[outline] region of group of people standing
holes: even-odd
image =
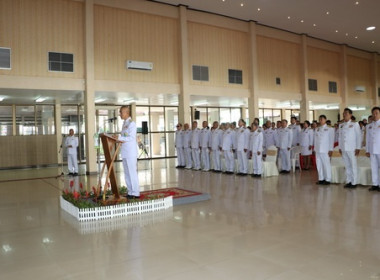
[[[221,157],[224,156],[225,162],[225,174],[233,174],[236,169],[236,175],[248,176],[248,160],[252,158],[253,172],[252,177],[262,177],[262,162],[265,158],[267,149],[272,146],[278,147],[278,160],[281,174],[289,174],[291,167],[291,159],[294,148],[298,146],[303,160],[303,169],[308,170],[311,164],[311,154],[315,153],[318,176],[317,185],[329,185],[331,181],[331,165],[330,160],[335,145],[339,145],[339,150],[345,164],[347,181],[344,188],[356,188],[358,177],[356,159],[362,146],[363,134],[358,122],[353,121],[353,111],[346,107],[343,112],[343,119],[338,125],[337,130],[332,127],[325,115],[320,115],[318,122],[306,121],[300,125],[295,116],[291,117],[289,126],[286,118],[276,123],[268,121],[260,128],[257,117],[249,127],[242,118],[238,122],[238,127],[234,122],[219,124],[216,120],[210,129],[207,121],[202,121],[202,129],[198,128],[198,123],[194,120],[191,130],[188,123],[177,125],[175,144],[178,158],[177,168],[181,168],[210,171],[212,162],[213,172],[222,172]],[[367,154],[371,159],[372,177],[373,185],[369,191],[380,191],[379,171],[380,163],[380,107],[374,107],[369,122],[364,129],[366,137],[365,145]],[[234,165],[237,158],[237,166]]]

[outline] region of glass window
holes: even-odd
[[[211,127],[214,121],[218,121],[218,123],[220,118],[219,113],[219,108],[208,108],[208,122]]]
[[[164,109],[164,108],[165,107],[150,107],[150,131],[154,132],[159,131],[165,131]]]
[[[165,157],[165,133],[159,133],[155,132],[157,133],[151,133],[151,149],[152,147],[151,155],[153,158],[158,157]]]
[[[309,119],[308,119],[311,123],[314,119],[314,112],[315,111],[311,110],[309,112]]]
[[[272,113],[273,115],[272,109],[263,109],[263,124],[268,120],[270,120],[272,123]]]
[[[13,135],[13,122],[12,118],[13,114],[12,111],[12,106],[0,106],[0,136],[9,136]]]
[[[173,132],[169,132],[171,133],[166,133],[166,139],[167,155],[165,156],[176,156],[175,141],[175,133]]]
[[[259,124],[262,125],[264,121],[264,109],[259,109]]]
[[[50,135],[55,134],[55,109],[54,105],[36,105],[36,119],[37,133],[35,134],[42,135]]]
[[[231,119],[232,123],[234,121],[236,121],[237,124],[238,122],[241,117],[241,109],[239,108],[232,108],[231,111]]]
[[[281,110],[279,110],[273,109],[272,118],[272,122],[276,122],[281,120],[282,116],[281,118]]]
[[[148,123],[148,122],[149,120],[149,107],[137,106],[136,107],[136,122],[137,132],[140,133],[142,132],[142,122],[144,121]],[[151,130],[151,129],[148,129],[149,133]],[[149,124],[148,124],[148,128],[149,128]]]
[[[100,108],[96,110],[96,128],[98,132],[102,132],[113,133],[120,132],[123,121],[119,121],[118,115],[118,108],[112,107],[108,108]]]
[[[174,131],[176,130],[176,126],[178,122],[178,107],[165,107],[165,123],[166,121],[165,127],[165,131]]]
[[[16,135],[34,135],[35,133],[35,107],[33,106],[16,106]]]
[[[230,108],[220,108],[220,122],[223,123],[231,122],[231,113]]]
[[[139,159],[150,158],[150,138],[149,136],[145,134],[137,133],[137,137],[138,153],[138,157]]]
[[[291,110],[287,109],[286,108],[285,113],[284,119],[286,119],[290,124],[291,114]]]

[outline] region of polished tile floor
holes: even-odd
[[[152,213],[136,217],[96,222],[80,223],[60,209],[59,198],[61,190],[73,180],[76,188],[81,183],[89,188],[97,183],[97,176],[62,177],[54,178],[62,172],[58,168],[0,171],[0,279],[167,279],[219,279],[300,280],[343,279],[347,280],[380,279],[380,193],[369,193],[365,187],[346,191],[340,184],[322,188],[315,185],[316,171],[311,171],[262,179],[175,169],[173,160],[139,161],[139,178],[142,190],[163,188],[173,186],[210,193],[212,200],[177,206],[168,211]],[[117,175],[124,185],[121,167],[117,165]]]

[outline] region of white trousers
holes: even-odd
[[[225,163],[226,171],[230,172],[234,172],[234,164],[235,160],[234,157],[234,153],[230,150],[224,150]]]
[[[253,174],[256,174],[261,175],[262,173],[262,153],[259,155],[257,155],[257,152],[253,152],[252,156],[253,170]]]
[[[67,154],[68,164],[68,169],[70,173],[78,173],[78,166],[77,159],[77,155],[76,153],[74,154]]]
[[[219,171],[221,170],[221,162],[219,150],[213,150],[212,152],[213,168],[214,170]]]
[[[344,162],[345,166],[346,174],[346,183],[350,183],[354,185],[358,184],[357,183],[358,178],[357,159],[355,155],[355,151],[342,151],[342,158]]]
[[[184,152],[184,148],[176,148],[177,154],[177,160],[178,166],[185,166],[186,164]]]
[[[281,160],[281,170],[288,171],[290,171],[291,167],[290,156],[290,151],[286,148],[284,149],[280,149],[279,152],[279,156]]]
[[[247,174],[248,172],[248,163],[247,152],[244,152],[244,150],[242,151],[236,151],[237,155],[239,169],[238,172],[241,173]]]
[[[184,153],[186,162],[186,168],[192,168],[192,159],[191,152],[192,154],[191,148],[187,147],[189,148],[182,148],[184,149]]]
[[[380,154],[371,154],[370,157],[371,164],[372,178],[372,185],[375,186],[380,186],[380,176],[379,172],[380,164]]]
[[[201,169],[200,156],[200,149],[198,148],[192,148],[192,154],[193,164],[193,168],[197,169]]]
[[[202,165],[204,170],[209,170],[210,168],[210,162],[209,149],[207,148],[202,147],[201,151],[201,155]]]
[[[321,181],[325,180],[326,181],[331,182],[331,167],[330,158],[328,154],[329,153],[318,153],[317,151],[316,156],[316,162],[318,174],[318,180]]]
[[[125,179],[125,181],[127,185],[128,191],[128,195],[137,196],[141,195],[140,194],[140,189],[138,180],[137,167],[137,158],[123,158],[122,160],[123,164]]]

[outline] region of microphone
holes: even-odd
[[[112,122],[118,119],[116,118],[118,117],[115,117],[111,118],[106,121],[111,122]]]

